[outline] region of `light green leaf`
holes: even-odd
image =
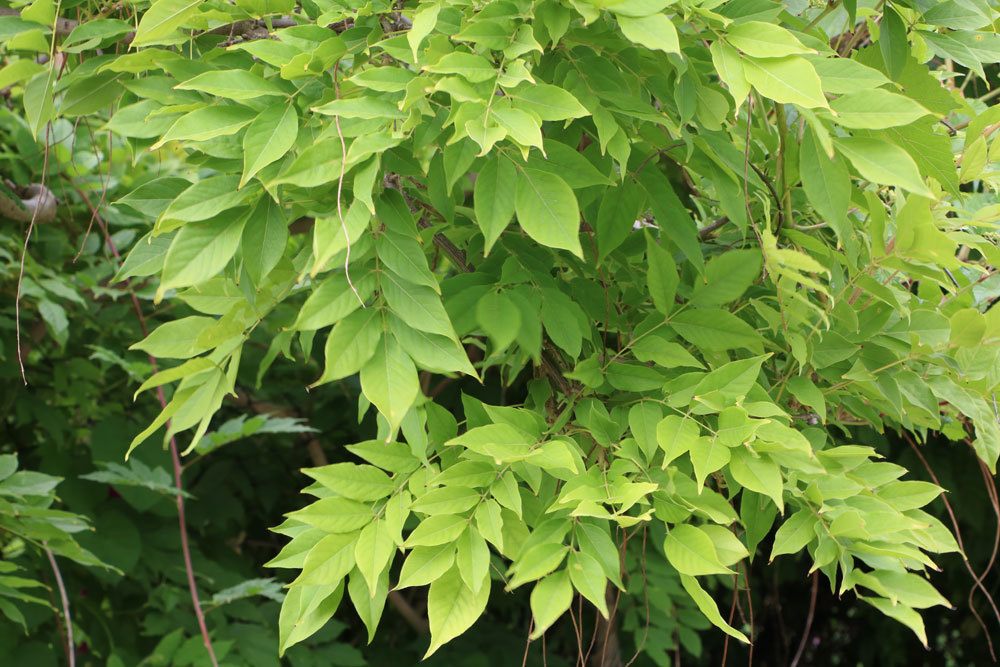
[[[732,450],[716,437],[699,437],[691,447],[689,453],[698,487],[702,487],[708,475],[719,470],[731,462]]]
[[[634,17],[618,15],[616,19],[624,35],[632,42],[652,50],[658,50],[668,53],[680,53],[678,37],[676,28],[666,15],[657,13],[648,16]]]
[[[744,71],[740,54],[724,40],[714,40],[710,47],[713,63],[720,78],[728,87],[736,105],[737,109],[743,104],[750,92],[750,84],[747,80]]]
[[[451,568],[455,558],[455,545],[449,542],[435,546],[414,548],[404,562],[401,570],[396,588],[401,589],[416,586],[424,586],[440,578]]]
[[[428,657],[445,643],[465,632],[484,612],[489,598],[490,586],[488,581],[483,583],[478,592],[474,592],[465,585],[456,567],[454,567],[442,577],[431,583],[428,595],[428,617],[431,634],[430,645],[424,657]]]
[[[670,324],[683,338],[698,347],[711,351],[744,348],[754,351],[761,349],[762,338],[751,326],[728,311],[716,309],[690,309],[678,313],[671,318]]]
[[[282,87],[270,80],[265,79],[249,71],[243,69],[215,70],[202,73],[177,85],[176,90],[193,90],[205,93],[209,95],[240,101],[254,99],[261,97],[287,95]]]
[[[466,586],[474,593],[478,593],[481,586],[489,581],[490,553],[487,543],[477,530],[470,525],[458,540],[455,563]]]
[[[681,574],[680,578],[682,585],[694,601],[704,616],[714,625],[730,636],[746,644],[750,644],[750,640],[742,633],[736,630],[725,621],[721,615],[715,602],[709,594],[705,591],[694,577]]]
[[[430,333],[444,336],[457,341],[457,338],[439,295],[432,289],[423,285],[416,285],[390,271],[382,271],[381,288],[392,312],[409,326]]]
[[[278,622],[279,630],[279,657],[290,647],[316,633],[333,615],[341,601],[344,589],[343,585],[308,585],[300,584],[291,587],[283,600]]]
[[[376,519],[362,530],[356,542],[354,551],[357,567],[367,583],[372,597],[376,595],[381,574],[391,560],[395,550],[395,546],[385,520]]]
[[[929,197],[934,196],[924,182],[915,163],[908,153],[896,145],[880,139],[860,137],[835,138],[835,145],[838,151],[847,157],[862,177],[875,183],[897,186],[913,193]]]
[[[657,310],[666,315],[674,308],[674,300],[679,280],[676,265],[671,254],[653,239],[652,235],[647,234],[646,239],[647,263],[647,288],[650,296]]]
[[[455,514],[441,514],[426,518],[415,528],[405,540],[404,545],[409,548],[423,546],[429,547],[444,544],[452,545],[453,541],[464,531],[468,524],[468,518]]]
[[[299,121],[295,106],[290,104],[286,107],[275,105],[265,108],[250,125],[244,137],[244,168],[240,183],[240,188],[262,169],[268,165],[285,156],[295,143],[299,128]]]
[[[709,535],[699,527],[689,524],[679,524],[670,529],[664,543],[664,550],[670,564],[682,575],[699,576],[714,574],[734,574],[719,559],[714,543]]]
[[[517,175],[513,162],[498,155],[490,155],[477,176],[474,188],[474,207],[477,222],[485,238],[485,250],[487,254],[513,217],[515,209],[515,192],[517,181]]]
[[[156,150],[170,141],[205,141],[218,137],[234,134],[253,121],[255,115],[253,110],[235,105],[217,105],[197,109],[182,116],[173,123],[158,141],[151,146],[151,150]]]
[[[588,111],[571,93],[560,87],[544,83],[539,83],[534,85],[524,84],[509,92],[509,96],[513,101],[515,108],[519,108],[534,114],[543,121],[556,121],[583,117],[589,115]]]
[[[879,89],[875,89],[843,95],[832,102],[831,107],[836,122],[841,126],[854,129],[880,129],[909,124],[931,113],[909,97]]]
[[[394,433],[416,399],[420,390],[417,372],[412,360],[392,337],[383,336],[373,356],[360,371],[361,388],[365,396],[388,421],[390,432]]]
[[[359,501],[370,501],[379,500],[388,496],[393,492],[395,485],[386,473],[373,466],[350,463],[338,463],[319,467],[302,469],[304,473],[341,497]]]
[[[197,12],[201,4],[200,0],[156,0],[143,14],[130,45],[134,47],[173,43],[172,34]]]
[[[497,69],[485,58],[479,55],[459,51],[455,51],[445,55],[432,65],[423,67],[426,71],[439,74],[457,74],[472,83],[478,83],[490,80],[497,75]]]
[[[243,256],[243,264],[244,268],[255,284],[259,285],[283,257],[288,240],[288,222],[285,216],[285,209],[267,195],[260,200],[247,219],[244,229],[241,244],[244,249]]]
[[[515,208],[520,225],[531,238],[546,246],[568,250],[582,257],[582,251],[578,236],[580,217],[577,201],[573,192],[563,179],[550,173],[535,169],[525,168],[518,171],[516,181]]]
[[[375,285],[374,275],[366,274],[352,276],[352,281],[357,294],[351,289],[351,285],[342,272],[328,276],[307,298],[291,328],[300,331],[309,331],[323,328],[336,323],[363,306],[363,301],[371,295]]]
[[[137,349],[159,358],[173,358],[186,359],[200,354],[209,348],[197,342],[203,332],[216,325],[216,320],[210,317],[196,316],[189,316],[166,322],[158,327],[140,342],[132,345],[129,349]]]
[[[695,279],[694,288],[690,301],[692,305],[704,307],[725,305],[740,298],[749,287],[761,277],[762,257],[760,250],[733,250],[715,256],[706,263],[704,280]]]
[[[812,512],[807,509],[801,509],[790,516],[779,528],[776,532],[770,558],[772,562],[778,555],[793,554],[801,551],[816,538],[815,528],[818,520]]]
[[[825,153],[811,130],[806,130],[799,152],[799,171],[805,193],[809,201],[826,222],[843,238],[847,235],[847,214],[850,203],[851,189],[850,175],[842,157],[838,155],[831,157]]]
[[[546,630],[568,610],[573,598],[573,590],[568,571],[564,569],[543,578],[536,583],[530,596],[530,604],[534,621],[533,628],[530,638],[534,640],[544,634]]]
[[[412,25],[406,35],[407,41],[411,49],[414,62],[418,61],[418,49],[423,41],[434,29],[436,25],[441,7],[440,3],[433,3],[429,4],[422,4],[417,12],[413,15]]]
[[[828,104],[822,90],[820,80],[812,64],[800,56],[788,56],[780,58],[756,59],[748,58],[743,61],[745,75],[749,83],[762,95],[780,103],[796,104],[808,108],[826,108]]]
[[[687,419],[678,415],[668,415],[657,424],[656,431],[656,437],[658,445],[664,452],[663,468],[667,467],[673,460],[699,446],[698,439],[700,434],[700,430],[696,422],[692,419]]]
[[[854,93],[862,91],[875,89],[885,84],[889,83],[889,79],[879,71],[848,58],[837,58],[817,57],[810,59],[821,80],[824,92],[833,94]]]
[[[577,591],[600,611],[604,617],[608,619],[608,612],[606,595],[607,579],[599,562],[593,557],[582,551],[571,551],[569,555],[567,569],[570,575],[570,580]]]
[[[730,472],[735,480],[743,486],[751,490],[770,497],[781,512],[784,506],[783,499],[783,481],[780,469],[776,464],[769,460],[755,457],[743,448],[733,449],[732,459],[730,463]]]
[[[775,24],[758,21],[747,21],[731,26],[726,33],[726,40],[748,56],[759,58],[777,58],[799,54],[815,53],[812,49],[808,48],[788,30]]]
[[[162,281],[158,291],[161,296],[167,289],[183,287],[199,284],[211,278],[223,270],[235,254],[239,244],[246,220],[246,216],[235,216],[231,215],[219,217],[212,221],[188,224],[181,228],[174,238],[164,260]]]

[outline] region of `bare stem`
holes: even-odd
[[[65,625],[66,637],[66,650],[67,660],[69,667],[75,667],[76,662],[75,653],[75,645],[71,615],[70,610],[70,605],[67,592],[61,573],[61,571],[51,550],[45,547],[45,552],[54,575],[56,583],[59,592],[62,608],[62,613]]]
[[[210,637],[199,597],[191,555],[186,522],[186,508],[183,494],[182,469],[175,437],[171,437],[169,445],[173,467],[179,530],[187,581],[194,611],[203,642],[213,667],[218,667],[218,663]],[[109,233],[106,224],[90,201],[85,192],[73,187],[94,215],[103,233],[107,247],[120,265],[121,255]],[[138,298],[133,291],[129,288],[132,305],[143,336],[148,335],[148,327]],[[156,392],[161,408],[166,408],[167,404],[162,387],[158,387]],[[154,356],[148,354],[148,360],[154,374],[158,371],[158,365]]]

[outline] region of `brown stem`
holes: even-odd
[[[70,605],[66,588],[61,573],[61,571],[51,550],[45,547],[45,552],[54,575],[60,597],[62,608],[62,614],[65,624],[66,654],[69,667],[75,667],[76,662],[75,649],[75,645],[72,622],[70,611]]]
[[[803,655],[809,639],[814,618],[818,591],[818,572],[814,572],[812,576],[812,581],[810,601],[806,622],[801,639],[793,659],[790,664],[790,667],[796,667]]]
[[[738,584],[738,575],[734,575],[733,580],[733,591],[731,605],[728,617],[727,622],[731,627],[733,624],[738,604],[739,589]],[[722,656],[720,664],[725,667],[728,661],[728,653],[730,642],[730,638],[727,633],[724,643]]]
[[[969,604],[970,610],[983,631],[990,654],[995,663],[997,660],[989,630],[985,622],[975,608],[972,597],[972,591],[981,590],[992,608],[996,618],[1000,623],[1000,612],[989,591],[983,583],[984,576],[977,575],[968,559],[956,515],[946,495],[942,493],[941,497],[954,530],[957,543],[962,552],[963,562],[974,582],[969,598]],[[920,451],[916,443],[907,431],[900,431],[901,435],[914,452],[935,484],[940,487],[942,486],[933,469]]]
[[[729,218],[724,216],[714,221],[710,224],[702,228],[698,232],[699,238],[702,240],[709,238],[713,233],[729,222]]]
[[[218,667],[218,664],[199,598],[191,555],[186,522],[186,507],[183,493],[182,468],[175,437],[170,437],[169,447],[172,461],[178,516],[178,523],[187,581],[194,611],[203,642],[213,667]],[[121,255],[109,233],[105,222],[91,203],[85,192],[74,186],[76,191],[91,211],[99,225],[105,238],[106,245],[120,265]],[[138,298],[129,287],[131,302],[141,331],[144,337],[148,335],[148,327]],[[157,387],[156,394],[162,409],[166,409],[167,403],[162,387]],[[147,355],[153,373],[158,372],[158,365],[154,356]]]
[[[79,22],[61,17],[56,19],[55,28],[56,34],[60,36],[68,36],[77,26]],[[21,14],[21,10],[10,8],[0,8],[0,16],[14,16],[19,17]]]

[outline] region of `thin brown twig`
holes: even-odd
[[[569,614],[573,630],[574,637],[577,645],[577,656],[575,664],[582,665],[583,661],[582,636],[582,631],[581,624],[583,620],[581,611],[581,623],[577,622],[576,614],[571,603],[569,610]]]
[[[746,586],[747,603],[749,619],[748,630],[749,637],[748,658],[748,666],[752,667],[754,655],[754,630],[755,626],[754,621],[754,610],[750,578],[749,565],[745,566],[741,565],[741,569]]]
[[[105,203],[112,176],[113,144],[113,135],[109,130],[108,137],[108,153],[107,158],[108,166],[107,179],[102,182],[102,186],[100,198],[93,210],[93,211],[79,248],[73,259],[73,263],[77,262],[82,254],[93,227],[98,211]],[[91,138],[91,146],[97,155],[96,139],[92,128],[88,123],[87,128]]]
[[[953,528],[957,543],[962,553],[963,562],[974,582],[972,590],[980,589],[991,606],[995,616],[1000,624],[1000,611],[989,592],[983,583],[982,579],[974,570],[969,562],[956,515],[946,495],[942,494],[941,497]],[[938,486],[942,486],[935,472],[921,452],[916,443],[907,431],[900,431],[901,435],[911,448],[922,464],[934,483]],[[970,610],[983,631],[991,657],[996,662],[996,656],[988,627],[972,602],[972,597],[970,593],[969,602]]]
[[[734,620],[737,607],[739,590],[738,587],[738,575],[734,575],[733,580],[733,592],[731,605],[728,617],[727,622],[731,627]],[[728,659],[728,653],[730,642],[730,636],[727,634],[724,641],[723,652],[721,662],[722,667],[726,666]]]
[[[648,639],[651,620],[646,559],[647,553],[647,528],[643,526],[642,535],[641,574],[643,581],[643,592],[645,612],[645,625],[642,639],[638,644],[633,655],[624,667],[630,667],[638,658],[645,646]]]
[[[810,601],[806,621],[802,636],[798,647],[789,667],[796,667],[803,655],[809,639],[814,618],[818,592],[818,572],[813,572],[812,579]]]
[[[75,649],[75,645],[71,615],[70,610],[70,605],[67,592],[61,572],[54,555],[47,546],[44,549],[55,579],[59,593],[61,603],[66,635],[66,651],[68,666],[75,667],[76,662]]]
[[[526,667],[529,653],[529,649],[531,641],[530,637],[533,630],[534,625],[533,618],[529,618],[529,622],[528,631],[525,640],[525,644],[522,661],[521,667]]]
[[[182,552],[188,586],[201,637],[213,667],[218,667],[218,662],[215,654],[198,593],[188,537],[185,502],[183,492],[182,470],[176,439],[173,435],[168,442],[172,461],[179,529]],[[74,186],[75,190],[95,216],[95,220],[105,236],[105,242],[120,267],[121,256],[116,245],[110,235],[106,223],[92,204],[84,191]],[[140,329],[144,337],[148,335],[148,327],[138,297],[130,287],[128,290]],[[161,409],[166,409],[167,403],[162,386],[155,390]],[[158,365],[154,356],[148,354],[148,359],[154,374],[158,371]]]

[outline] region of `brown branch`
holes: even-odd
[[[176,438],[171,436],[169,446],[173,468],[174,484],[177,491],[176,500],[181,546],[188,586],[194,611],[204,646],[214,667],[219,667],[198,594],[190,548],[186,520],[186,509],[183,490],[182,471]],[[121,256],[116,245],[110,235],[106,224],[84,191],[73,185],[74,189],[91,211],[102,230],[108,248],[120,266]],[[126,284],[140,329],[144,337],[148,335],[148,327],[138,298],[133,290]],[[156,388],[156,394],[162,410],[168,406],[162,386]],[[148,355],[148,360],[154,375],[158,370],[158,365],[155,357]]]
[[[970,610],[983,631],[993,662],[997,661],[989,631],[984,621],[973,604],[972,592],[977,589],[981,590],[992,608],[995,616],[1000,624],[1000,612],[989,591],[983,583],[983,578],[976,573],[969,562],[956,515],[946,495],[942,493],[941,497],[954,530],[957,543],[962,553],[963,562],[974,582],[969,598],[969,604]],[[936,485],[943,488],[933,469],[920,451],[916,443],[907,431],[900,431],[901,435],[911,448],[923,465],[928,474]]]
[[[78,26],[78,22],[74,20],[58,17],[55,23],[55,31],[58,36],[67,36]],[[21,17],[21,10],[10,8],[0,8],[0,16],[10,16]]]
[[[727,224],[729,222],[729,218],[725,216],[719,218],[710,224],[698,230],[698,235],[700,240],[706,240],[716,231]]]
[[[65,648],[69,667],[75,667],[76,662],[75,649],[75,645],[72,622],[70,611],[70,605],[67,592],[61,572],[54,555],[50,549],[46,547],[44,549],[53,573],[59,593],[62,607],[62,614],[65,625],[65,636],[66,644]]]
[[[812,583],[809,607],[805,625],[801,639],[793,659],[790,664],[790,667],[796,667],[803,655],[809,639],[814,618],[816,606],[818,590],[818,572],[814,572],[812,576]]]

